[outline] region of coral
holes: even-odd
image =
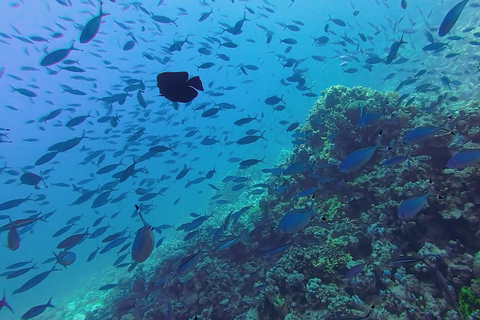
[[[462,287],[459,294],[458,299],[458,310],[464,320],[477,319],[476,317],[471,318],[473,314],[477,314],[480,310],[480,279],[475,279],[477,280],[472,280],[472,283],[470,287]]]
[[[340,238],[331,238],[326,240],[321,249],[319,257],[315,260],[312,263],[314,267],[319,268],[328,273],[333,273],[337,267],[346,265],[352,258],[350,254],[345,252],[348,242],[339,237]]]

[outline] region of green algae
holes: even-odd
[[[469,287],[465,287],[461,288],[459,295],[458,310],[461,315],[462,319],[469,320],[480,319],[480,314],[476,314],[480,311],[480,279],[472,281],[472,285]]]
[[[338,267],[342,267],[352,260],[352,256],[348,253],[345,252],[348,242],[341,237],[336,238],[330,238],[326,240],[320,251],[319,257],[315,260],[311,261],[314,267],[319,268],[328,273],[334,273]]]

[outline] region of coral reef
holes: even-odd
[[[276,168],[290,171],[264,173],[248,169],[252,184],[263,183],[268,185],[267,191],[257,196],[247,193],[233,194],[227,186],[217,192],[236,202],[221,205],[212,201],[208,212],[217,212],[200,226],[198,236],[192,241],[183,241],[176,237],[165,240],[144,265],[130,273],[130,286],[112,290],[105,299],[111,302],[89,314],[86,319],[151,319],[168,318],[167,314],[173,314],[172,319],[189,319],[196,314],[199,319],[330,319],[343,315],[363,316],[368,312],[370,305],[376,305],[373,314],[380,319],[470,319],[479,309],[479,281],[473,280],[480,276],[480,211],[477,207],[480,192],[479,167],[473,167],[462,170],[445,169],[447,160],[459,148],[480,142],[478,102],[445,102],[433,113],[424,112],[418,105],[402,105],[396,92],[381,93],[367,88],[335,86],[324,91],[297,132],[305,134],[307,143],[296,145],[292,151],[283,153]],[[319,214],[311,218],[307,227],[293,236],[281,234],[276,228],[284,213],[296,209],[308,209],[312,202]],[[353,151],[374,146],[381,130],[380,145],[368,162],[353,172],[339,173],[338,164]],[[397,207],[402,200],[429,192],[428,203],[413,219],[405,220],[397,217]],[[194,270],[182,278],[173,276],[180,260],[194,251],[199,242],[208,252],[202,254]],[[239,217],[225,228],[221,240],[240,235],[249,235],[225,250],[217,251],[211,237],[225,221],[239,212]],[[405,133],[420,126],[441,126],[445,122],[445,129],[417,143],[401,142]],[[414,263],[392,266],[390,262],[401,256],[423,257]],[[379,118],[373,123],[357,125],[362,113],[380,113]],[[382,161],[393,156],[403,156],[408,154],[410,158],[394,166],[382,166]],[[266,257],[265,252],[290,243],[290,247],[280,255]],[[349,279],[344,276],[347,270],[364,262],[363,270]],[[316,198],[298,197],[299,192],[316,187]],[[468,144],[456,142],[459,136],[468,139]]]

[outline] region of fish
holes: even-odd
[[[457,4],[450,10],[449,11],[444,18],[438,30],[438,34],[441,38],[448,34],[455,24],[460,16],[469,0],[463,0]]]
[[[132,260],[138,263],[144,262],[150,255],[154,247],[155,243],[153,231],[153,227],[147,223],[145,221],[140,211],[139,207],[136,204],[135,207],[136,211],[142,221],[143,225],[137,232],[134,240],[132,245],[131,254]]]
[[[57,245],[57,249],[63,249],[68,250],[74,247],[83,241],[86,237],[90,235],[88,232],[88,226],[86,230],[84,233],[76,234],[73,235],[68,237],[62,241]]]
[[[62,61],[67,58],[71,51],[82,51],[82,50],[75,48],[74,45],[75,41],[73,41],[71,46],[69,48],[63,49],[58,49],[50,52],[41,59],[40,64],[41,66],[45,66],[45,67],[53,65],[58,63]]]
[[[375,146],[368,148],[364,148],[356,150],[349,154],[343,159],[338,168],[340,172],[347,173],[354,171],[360,168],[368,162],[372,157],[374,153],[380,145],[381,132],[380,132]]]
[[[404,34],[402,34],[400,41],[395,42],[391,45],[389,53],[386,59],[385,58],[385,62],[387,65],[392,63],[393,61],[396,57],[399,49],[401,45],[406,43],[408,42],[403,41],[403,38]]]
[[[365,266],[366,265],[365,263],[361,263],[349,269],[348,270],[345,274],[344,277],[347,279],[349,279],[355,276],[361,272]]]
[[[90,42],[97,34],[99,30],[101,23],[102,17],[109,15],[108,13],[103,13],[103,2],[100,2],[100,7],[98,15],[93,17],[89,20],[88,20],[83,29],[81,33],[79,41],[83,44],[86,43]]]
[[[29,290],[37,285],[43,281],[51,272],[56,271],[59,269],[55,269],[55,265],[48,271],[46,271],[36,275],[23,284],[20,288],[13,291],[13,294],[16,294],[24,292]]]
[[[16,207],[25,202],[30,200],[31,194],[26,198],[20,199],[15,199],[3,202],[4,203],[0,203],[0,211],[2,211],[10,209]]]
[[[405,220],[409,220],[415,217],[427,204],[428,197],[431,195],[430,190],[423,195],[414,197],[407,199],[402,200],[397,208],[397,214],[399,218]]]
[[[286,213],[280,220],[277,229],[283,234],[293,234],[303,230],[307,226],[311,219],[312,215],[316,215],[320,214],[316,211],[315,204],[313,200],[310,210],[306,211],[298,210],[293,210]]]
[[[105,285],[99,288],[100,291],[110,290],[111,289],[118,286],[118,284],[109,284]]]
[[[401,0],[401,8],[403,9],[407,9],[407,1],[405,0]]]
[[[263,256],[268,257],[272,257],[277,256],[282,254],[288,249],[293,246],[298,246],[297,242],[296,244],[296,239],[295,239],[290,242],[286,244],[276,248],[270,250]]]
[[[467,167],[476,166],[480,163],[480,149],[469,149],[467,150],[462,150],[451,156],[447,162],[445,167],[452,169],[463,169]]]
[[[10,250],[14,251],[18,249],[20,244],[20,237],[18,233],[17,227],[12,221],[9,216],[9,218],[11,226],[8,232],[7,239],[7,245]]]
[[[13,92],[17,92],[27,97],[33,98],[39,96],[36,93],[28,89],[22,88],[16,88],[12,86],[11,85],[12,91]]]
[[[22,315],[21,319],[25,320],[34,318],[41,314],[49,307],[54,308],[54,307],[51,303],[52,298],[51,297],[47,303],[47,304],[35,306],[31,308],[26,312]]]
[[[198,251],[198,252],[195,253],[188,256],[181,261],[175,273],[175,276],[180,278],[186,275],[190,272],[195,268],[195,266],[199,260],[202,253],[204,253],[200,247]]]
[[[3,291],[3,297],[0,301],[0,312],[3,307],[4,307],[8,308],[13,314],[14,312],[12,308],[8,303],[6,300],[5,295],[5,288]]]
[[[58,254],[58,255],[53,252],[54,255],[56,259],[56,263],[60,264],[61,265],[65,267],[63,268],[67,268],[67,266],[72,264],[75,262],[76,258],[76,254],[72,252],[68,251],[63,251]]]
[[[197,90],[204,91],[202,82],[198,76],[193,77],[189,79],[189,76],[187,72],[165,72],[157,75],[157,87],[159,88],[160,94],[169,100],[173,102],[179,102],[186,103],[192,101],[198,94]]]
[[[432,255],[420,256],[411,256],[405,255],[407,256],[401,256],[393,259],[389,261],[388,266],[392,268],[396,268],[396,267],[412,265],[421,262],[423,262],[428,265],[427,261],[429,257],[433,256]]]

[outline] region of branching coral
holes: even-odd
[[[320,251],[319,258],[315,260],[311,263],[316,267],[322,269],[327,273],[331,273],[335,272],[335,268],[346,265],[352,258],[350,254],[345,252],[348,242],[339,237],[334,239],[330,238],[326,240]]]

